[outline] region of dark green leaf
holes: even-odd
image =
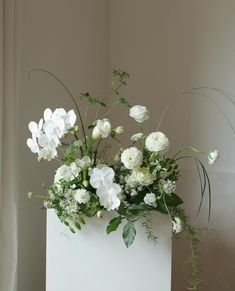
[[[183,202],[183,201],[179,196],[175,194],[170,194],[172,195],[167,196],[169,195],[165,196],[166,205],[167,204],[169,206],[177,206],[182,204]]]
[[[81,225],[77,222],[75,222],[75,225],[77,229],[81,230]]]
[[[127,248],[129,248],[134,241],[136,235],[136,231],[134,223],[130,222],[129,222],[124,226],[123,231],[123,239]]]
[[[120,97],[118,101],[118,103],[122,105],[126,105],[129,106],[129,102],[123,97]]]
[[[66,221],[63,223],[67,226],[71,225]]]
[[[75,233],[75,230],[71,227],[70,226],[70,231],[73,233]]]
[[[94,124],[92,124],[88,126],[88,129],[91,129],[95,127],[97,125]]]
[[[83,217],[79,217],[79,221],[83,224],[85,225],[86,223]]]
[[[120,225],[122,221],[122,217],[120,216],[117,217],[112,219],[109,223],[109,224],[106,229],[106,233],[108,234],[112,232],[117,230],[118,226]]]

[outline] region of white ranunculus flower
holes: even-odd
[[[95,167],[97,168],[92,169],[89,171],[90,179],[90,183],[92,187],[96,189],[100,187],[105,183],[112,183],[114,179],[115,174],[113,169],[112,168],[102,164],[100,164]]]
[[[97,120],[96,126],[94,128],[92,134],[92,138],[95,140],[101,138],[107,138],[111,131],[111,124],[109,120],[107,119],[103,119],[101,120]]]
[[[89,192],[85,189],[77,189],[79,190],[74,190],[74,198],[77,202],[81,204],[81,203],[85,204],[89,202],[90,200],[90,196]]]
[[[143,138],[144,137],[144,133],[137,133],[133,135],[132,135],[131,139],[130,137],[131,141],[135,142],[138,141],[138,140]]]
[[[154,193],[147,193],[144,198],[145,205],[146,204],[150,206],[156,206],[156,199],[157,201],[156,196]]]
[[[132,170],[141,166],[142,164],[143,158],[142,153],[140,150],[135,147],[131,147],[124,150],[121,155],[121,160],[124,165],[127,169]]]
[[[215,163],[219,157],[219,152],[216,150],[212,151],[211,151],[208,156],[208,163],[211,165]]]
[[[169,141],[165,134],[161,132],[153,132],[149,134],[145,141],[145,143],[146,149],[150,151],[151,152],[159,152],[164,153],[168,150],[169,146]]]
[[[119,184],[113,183],[109,183],[107,182],[103,184],[98,188],[96,193],[99,198],[100,203],[103,207],[109,211],[117,209],[120,205],[121,202],[119,197],[118,196],[121,192],[122,190]]]
[[[136,105],[130,108],[130,116],[136,120],[137,122],[141,123],[148,119],[149,117],[149,113],[146,107],[144,106],[138,105]]]
[[[176,234],[181,232],[182,230],[182,223],[179,217],[175,217],[173,221],[172,219],[172,228],[174,233],[176,233]]]
[[[135,174],[137,182],[142,185],[143,185],[147,186],[152,184],[154,182],[154,178],[152,174],[150,172],[148,168],[144,167],[138,169],[133,171],[133,174]]]

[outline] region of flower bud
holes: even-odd
[[[114,129],[114,131],[115,133],[121,135],[119,134],[123,134],[124,130],[124,127],[122,126],[118,126],[118,127]]]
[[[86,180],[83,181],[83,186],[86,187],[88,187],[89,186],[89,182]]]
[[[103,210],[99,210],[97,213],[97,217],[100,218],[104,217],[103,216]]]
[[[33,196],[33,192],[28,192],[27,195],[30,200]]]
[[[96,126],[93,130],[92,135],[92,139],[95,140],[100,139],[101,138],[101,134],[98,128]]]

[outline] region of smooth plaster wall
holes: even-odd
[[[178,147],[191,144],[203,149],[217,148],[221,153],[220,161],[213,167],[207,167],[211,178],[213,195],[211,227],[217,230],[212,236],[202,235],[203,245],[201,249],[202,265],[204,270],[202,290],[224,291],[231,291],[235,289],[234,273],[235,269],[235,230],[234,226],[235,214],[234,181],[235,175],[234,171],[235,167],[234,134],[213,102],[196,95],[179,98],[181,92],[197,86],[209,86],[223,89],[235,93],[235,84],[234,80],[235,70],[235,1],[203,0],[192,1],[180,0],[176,1],[168,0],[124,0],[116,1],[112,0],[110,10],[110,65],[114,67],[118,66],[127,70],[132,76],[128,87],[123,91],[123,95],[129,97],[132,104],[144,104],[150,109],[151,117],[145,126],[149,130],[155,130],[161,113],[167,105],[173,103],[162,124],[161,130],[165,132],[171,141],[171,153]],[[184,162],[182,177],[178,186],[177,192],[185,198],[185,208],[190,216],[195,217],[196,212],[199,201],[199,184],[193,165]],[[187,242],[180,240],[173,244],[173,276],[172,291],[179,291],[186,290],[187,278],[189,271],[185,262],[189,255]],[[211,97],[223,108],[231,121],[235,124],[234,105],[221,95],[204,91]],[[128,129],[139,131],[135,123],[119,111],[115,111],[113,115],[117,124],[128,124]],[[206,198],[199,222],[199,226],[207,226],[208,202]],[[125,138],[129,135],[128,131]]]

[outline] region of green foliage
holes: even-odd
[[[128,249],[131,246],[134,241],[136,235],[136,231],[134,223],[129,221],[124,227],[123,230],[123,239],[126,246]]]
[[[120,216],[113,218],[109,223],[106,229],[106,233],[108,234],[112,232],[117,230],[118,226],[122,223],[122,219],[124,219]]]
[[[144,228],[146,233],[147,239],[151,242],[155,244],[157,244],[158,240],[158,238],[154,233],[152,228],[153,222],[149,214],[148,213],[144,213],[143,216],[144,222],[143,220],[142,225]]]
[[[88,92],[84,92],[86,93],[81,93],[81,96],[86,98],[90,103],[93,107],[101,106],[106,107],[106,104],[98,99],[98,98],[91,96],[92,95]]]
[[[119,97],[118,102],[119,104],[127,106],[127,107],[131,107],[130,104],[127,100],[127,99],[123,97]]]
[[[127,84],[127,81],[130,77],[129,73],[126,72],[122,70],[118,69],[112,69],[112,73],[114,77],[116,77],[119,82],[125,85]]]

